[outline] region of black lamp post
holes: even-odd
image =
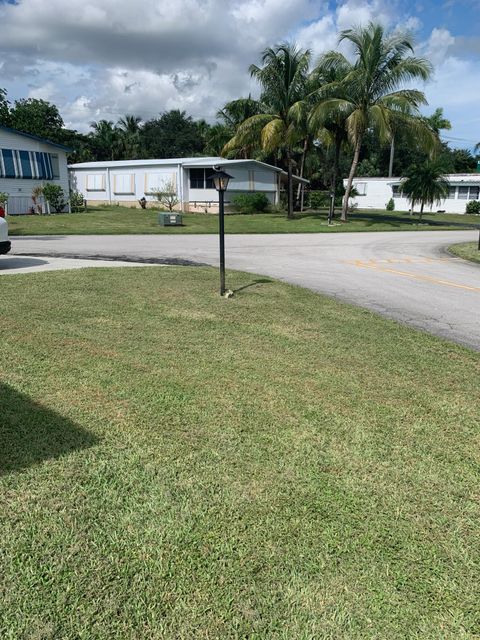
[[[227,189],[229,181],[232,177],[228,174],[218,167],[214,167],[214,173],[208,177],[213,180],[215,188],[219,194],[219,231],[220,253],[220,295],[224,296],[226,291],[225,284],[225,256],[224,233],[224,194]]]

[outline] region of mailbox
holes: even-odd
[[[161,226],[182,226],[182,216],[180,213],[168,212],[160,212],[158,215],[158,221]]]

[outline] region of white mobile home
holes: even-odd
[[[272,204],[279,204],[280,183],[286,179],[286,173],[279,168],[254,160],[227,160],[220,157],[198,158],[161,159],[95,162],[77,163],[69,166],[71,190],[78,190],[90,204],[116,203],[128,206],[138,206],[138,201],[143,197],[149,202],[156,202],[154,192],[162,189],[168,184],[174,186],[180,203],[178,207],[185,211],[196,212],[218,212],[218,194],[209,178],[215,166],[220,166],[232,176],[225,198],[227,206],[236,194],[248,192],[263,192]]]
[[[402,192],[401,186],[402,178],[385,178],[377,177],[365,178],[359,177],[354,179],[353,184],[359,194],[351,201],[361,209],[385,209],[389,199],[393,198],[396,211],[409,211],[411,204]],[[426,207],[425,212],[441,212],[464,214],[469,200],[480,200],[480,173],[472,173],[470,174],[450,174],[445,176],[450,185],[448,197],[432,207]]]
[[[35,187],[43,185],[48,182],[61,186],[67,196],[69,190],[67,160],[67,152],[71,150],[66,147],[27,133],[22,132],[0,125],[0,192],[5,193],[9,196],[7,206],[9,215],[30,213],[34,204],[32,198],[32,191]]]

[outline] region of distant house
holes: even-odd
[[[402,179],[379,177],[365,178],[359,177],[354,179],[353,184],[359,194],[351,201],[361,209],[385,209],[387,202],[393,197],[396,211],[407,211],[411,208],[411,204],[402,192],[401,185]],[[432,207],[426,207],[425,212],[434,211],[432,212],[442,211],[461,214],[465,213],[466,205],[469,200],[480,200],[480,173],[472,173],[470,174],[450,174],[445,176],[450,185],[448,197]]]
[[[225,199],[227,206],[238,193],[259,192],[264,193],[272,204],[278,204],[281,186],[286,181],[286,174],[282,169],[254,160],[229,160],[219,157],[198,158],[189,158],[91,162],[73,164],[69,166],[71,188],[80,192],[90,204],[118,203],[124,205],[138,205],[138,200],[145,197],[148,202],[155,202],[154,192],[162,189],[168,184],[175,188],[182,210],[194,212],[218,212],[218,195],[210,178],[215,166],[220,166],[232,176]]]
[[[32,188],[43,185],[48,182],[60,185],[66,194],[68,194],[68,182],[67,153],[70,149],[62,145],[54,143],[39,137],[0,125],[0,192],[7,193],[9,197],[7,206],[9,215],[29,213],[33,207],[32,194]]]

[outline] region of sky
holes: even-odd
[[[0,0],[0,87],[7,89],[10,100],[29,97],[41,98],[56,103],[67,127],[88,131],[90,121],[104,119],[115,121],[129,112],[149,119],[168,109],[181,109],[195,117],[213,121],[216,113],[227,101],[250,94],[257,96],[258,87],[248,72],[249,64],[259,62],[263,48],[285,41],[296,41],[300,46],[311,49],[314,60],[325,51],[336,48],[339,30],[376,20],[389,29],[406,28],[415,36],[416,54],[429,57],[435,68],[434,77],[423,87],[430,105],[424,110],[427,115],[442,106],[453,127],[443,135],[452,146],[472,148],[480,139],[480,0],[135,0]]]

